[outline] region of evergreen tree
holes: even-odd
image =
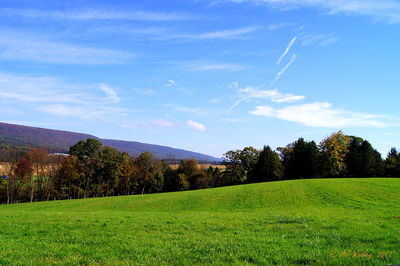
[[[269,181],[280,180],[283,175],[283,167],[278,154],[274,151],[268,146],[264,146],[263,150],[260,153],[258,160],[255,165],[253,171],[251,171],[251,175],[248,181],[251,182],[262,182]]]
[[[317,145],[314,141],[308,142],[303,139],[304,138],[299,138],[298,140],[290,144],[283,148],[277,148],[280,152],[284,168],[284,176],[288,178],[294,179],[309,178],[313,178],[318,177],[319,168],[320,164],[320,156]]]
[[[384,162],[385,174],[385,176],[392,177],[400,177],[400,155],[397,151],[396,148],[391,148],[391,149],[388,154],[387,157]]]

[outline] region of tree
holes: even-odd
[[[37,190],[36,188],[37,194],[36,199],[40,201],[44,199],[45,193],[48,187],[49,179],[47,173],[48,163],[49,161],[48,157],[48,153],[46,149],[38,148],[31,148],[26,154],[27,159],[31,162],[32,165],[35,170],[35,174],[36,182],[34,181],[34,177],[32,174],[30,181],[30,190],[31,188],[30,198],[31,202],[33,201],[35,188],[35,182],[37,185]]]
[[[103,195],[108,196],[113,194],[118,185],[120,177],[122,176],[122,165],[124,161],[124,154],[112,147],[106,146],[101,150],[100,155],[101,166],[100,173],[101,180],[98,181],[103,182],[106,191],[103,191]]]
[[[252,147],[246,147],[242,150],[231,150],[224,154],[224,159],[223,163],[226,167],[226,169],[223,173],[223,178],[222,176],[221,184],[226,185],[231,185],[244,183],[247,179],[250,173],[257,161],[260,153],[260,151]]]
[[[359,177],[375,177],[382,176],[384,172],[384,170],[382,158],[380,153],[372,147],[372,146],[369,142],[365,140],[362,144],[361,149],[361,160],[362,170],[361,174],[363,174]]]
[[[347,170],[346,165],[346,156],[348,152],[350,141],[350,137],[345,135],[341,130],[336,133],[334,133],[330,136],[324,139],[320,144],[320,148],[322,156],[322,160],[323,164],[322,164],[324,176],[331,177],[341,177],[345,175]]]
[[[70,199],[81,198],[79,197],[85,193],[82,187],[84,180],[81,179],[81,175],[79,172],[79,160],[77,156],[71,155],[63,160],[56,174],[56,177],[54,183],[54,195],[55,199]]]
[[[190,189],[196,189],[197,187],[197,177],[200,173],[200,166],[197,160],[193,159],[188,159],[190,160],[183,160],[181,161],[178,169],[177,168],[178,173],[180,173],[184,174],[187,178],[190,184]]]
[[[127,153],[123,153],[122,155],[121,170],[121,176],[119,182],[118,189],[118,193],[122,194],[123,195],[131,195],[131,194],[137,187],[137,183],[133,181],[136,179],[134,178],[135,168],[132,161]]]
[[[29,182],[31,178],[33,173],[33,169],[31,164],[29,160],[25,158],[21,158],[16,165],[12,175],[10,176],[9,177],[7,187],[8,203],[16,203],[19,198],[23,196],[22,195],[25,189],[23,187],[24,184]]]
[[[99,164],[101,163],[99,157],[102,145],[98,140],[89,138],[85,141],[81,141],[69,148],[69,154],[77,157],[79,161],[79,172],[81,176],[85,181],[84,190],[84,199],[90,196],[91,181],[95,177],[95,173],[98,168],[99,170]]]
[[[400,155],[397,151],[396,148],[391,148],[391,149],[388,154],[387,157],[384,162],[385,174],[385,176],[392,177],[400,177]]]
[[[381,156],[372,146],[369,142],[361,138],[352,136],[350,142],[348,152],[346,156],[346,162],[347,172],[348,176],[355,177],[373,177],[382,175],[384,171],[383,164]]]
[[[69,152],[69,154],[78,157],[79,160],[83,160],[86,158],[91,158],[97,156],[100,152],[102,146],[101,142],[96,139],[90,138],[89,138],[85,141],[80,141],[74,145],[70,147]]]
[[[164,183],[164,178],[163,174],[164,166],[163,162],[154,158],[154,155],[148,152],[144,152],[134,159],[133,163],[135,167],[136,180],[140,189],[140,193],[143,194],[146,192],[150,194],[152,190],[161,191],[163,187]]]
[[[249,182],[262,182],[269,181],[280,180],[283,174],[283,167],[278,154],[274,151],[268,146],[264,146],[264,147],[259,156],[258,160],[255,165],[253,171],[251,171],[252,174],[249,179]]]
[[[303,139],[304,138],[299,138],[298,140],[282,148],[278,148],[283,165],[284,169],[284,177],[292,179],[313,178],[318,177],[319,168],[320,162],[320,156],[317,145],[314,141],[308,142]]]

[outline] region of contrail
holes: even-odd
[[[291,48],[295,43],[297,39],[296,35],[295,37],[293,37],[291,41],[289,43],[287,47],[284,52],[278,60],[277,63],[278,66],[282,61],[286,55],[287,55]]]
[[[287,70],[295,61],[297,58],[296,54],[295,56],[294,54],[291,59],[287,65],[283,67],[281,71],[278,73],[277,74],[274,80],[271,84],[272,85],[278,81],[281,77]]]

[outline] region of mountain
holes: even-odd
[[[67,152],[69,147],[81,140],[85,140],[88,138],[94,138],[99,140],[104,145],[110,146],[126,152],[132,156],[136,156],[143,152],[150,152],[160,159],[175,159],[177,160],[193,158],[202,161],[214,162],[215,161],[221,161],[221,159],[207,155],[190,151],[163,146],[143,143],[138,142],[104,139],[99,138],[95,136],[86,134],[72,132],[48,129],[9,124],[0,122],[0,142],[1,146],[20,147],[39,147],[48,148],[50,152]]]

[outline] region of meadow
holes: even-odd
[[[0,206],[0,264],[31,265],[46,265],[50,264],[71,265],[85,264],[100,265],[220,264],[315,265],[384,265],[400,263],[400,179],[378,178],[364,179],[331,179],[282,181],[191,191],[145,195],[17,204]]]

